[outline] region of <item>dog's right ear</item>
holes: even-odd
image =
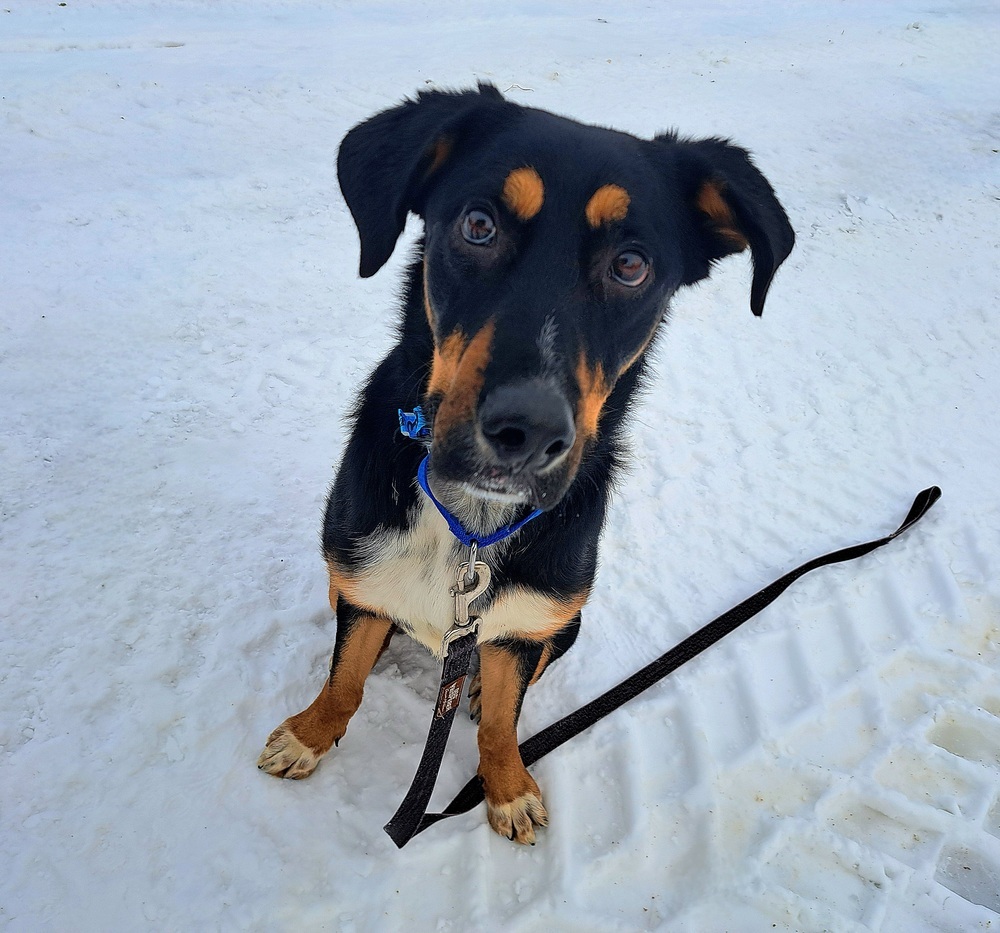
[[[471,118],[508,105],[494,85],[480,84],[477,91],[451,92],[421,92],[416,98],[374,116],[350,130],[340,146],[338,158],[338,175],[341,189],[359,232],[361,246],[360,275],[366,278],[376,273],[390,257],[410,211],[420,212],[428,183],[449,157],[460,135],[467,127]]]

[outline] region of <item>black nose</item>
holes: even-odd
[[[529,380],[498,387],[490,391],[479,409],[479,426],[498,463],[514,471],[539,472],[554,462],[572,446],[576,433],[571,409],[563,395],[542,380]]]

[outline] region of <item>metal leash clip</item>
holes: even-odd
[[[475,560],[473,551],[470,561],[463,562],[458,568],[456,584],[450,588],[450,593],[455,600],[453,624],[445,634],[442,643],[443,653],[447,656],[450,644],[464,635],[478,632],[480,617],[470,614],[470,603],[485,592],[489,586],[491,578],[490,567],[484,562]]]

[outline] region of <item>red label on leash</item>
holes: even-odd
[[[463,685],[464,685],[465,675],[463,675],[451,682],[442,686],[438,698],[435,717],[439,719],[455,709],[460,703]]]

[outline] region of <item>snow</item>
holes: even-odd
[[[0,516],[4,664],[0,673],[0,925],[13,931],[174,929],[632,931],[984,931],[1000,924],[1000,577],[998,298],[1000,11],[971,0],[628,4],[582,2],[184,3],[9,2],[0,12]],[[872,557],[808,576],[745,628],[534,768],[553,822],[534,849],[520,849],[490,832],[481,811],[435,826],[398,852],[383,831],[416,765],[436,688],[433,659],[398,639],[375,671],[347,739],[307,782],[278,782],[253,767],[268,731],[311,700],[323,679],[334,635],[316,537],[352,391],[389,344],[404,247],[373,281],[357,279],[357,239],[335,181],[335,148],[350,125],[423,86],[468,86],[488,78],[518,101],[632,131],[727,135],[751,149],[788,209],[800,238],[758,322],[748,312],[749,263],[728,259],[707,283],[680,296],[652,386],[634,418],[634,460],[604,536],[602,569],[578,645],[529,694],[521,721],[525,737],[628,675],[690,632],[805,558],[894,529],[919,489],[937,482],[945,497],[919,526]],[[444,803],[475,769],[474,727],[458,720],[435,798]]]

